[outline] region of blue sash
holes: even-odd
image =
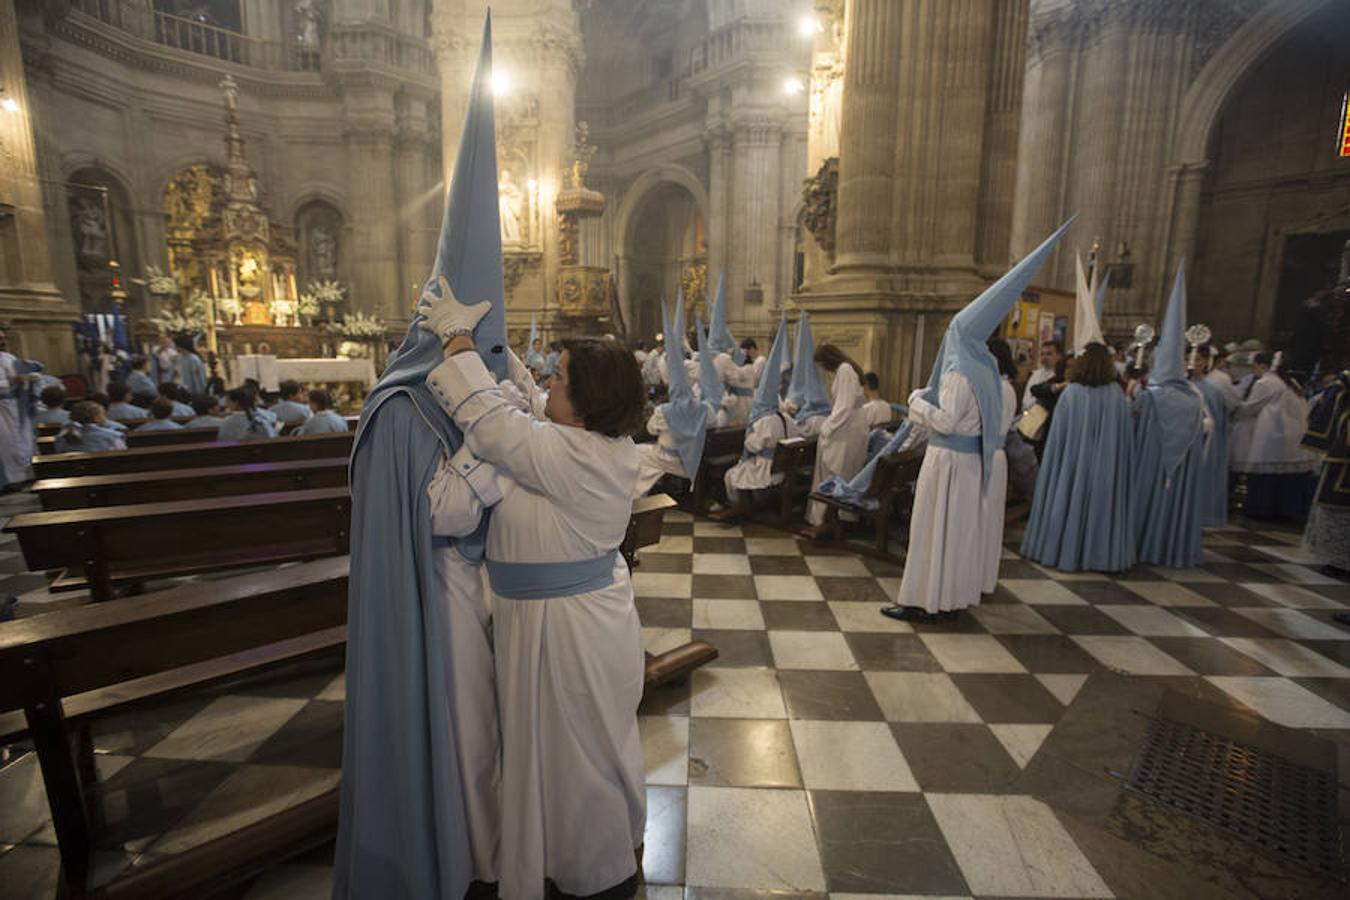
[[[754,389],[734,386],[727,386],[726,389],[731,395],[738,397],[754,397]]]
[[[658,449],[661,454],[669,458],[680,459],[680,454],[678,448],[666,446],[658,443]]]
[[[743,450],[742,461],[748,460],[757,457],[772,458],[776,452],[776,444],[775,446],[756,451]]]
[[[618,551],[613,550],[599,557],[584,560],[542,563],[485,561],[492,590],[497,596],[514,600],[534,600],[573,596],[601,589],[613,584],[613,571]]]
[[[934,432],[928,438],[929,445],[960,453],[978,455],[982,453],[980,435],[951,435]],[[995,449],[1003,449],[1005,438],[1001,435],[995,445]]]

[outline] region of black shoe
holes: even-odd
[[[928,622],[937,621],[942,614],[929,614],[924,608],[909,606],[893,605],[881,608],[880,612],[884,615],[895,620],[913,622]]]
[[[1350,627],[1350,612],[1336,612],[1331,615],[1331,618],[1338,623]]]
[[[1350,571],[1329,564],[1323,566],[1318,570],[1320,574],[1330,577],[1342,580],[1350,579]]]

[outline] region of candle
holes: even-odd
[[[218,268],[213,262],[209,269],[210,292],[212,297],[220,297],[218,274],[219,276]]]
[[[290,293],[288,298],[294,300],[298,299],[295,276],[293,271],[288,271],[287,276]]]

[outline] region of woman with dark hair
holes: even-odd
[[[569,340],[561,351],[541,419],[531,412],[541,407],[527,368],[512,355],[510,369],[514,392],[498,384],[475,349],[472,331],[490,305],[463,306],[447,291],[433,304],[425,325],[445,341],[447,359],[428,376],[427,385],[464,434],[466,448],[494,470],[499,496],[487,525],[486,556],[501,734],[501,844],[508,854],[502,873],[502,896],[533,896],[547,878],[566,894],[632,896],[638,879],[634,850],[642,844],[645,821],[645,793],[642,748],[635,714],[643,691],[644,656],[629,571],[618,550],[626,532],[638,470],[638,453],[630,437],[641,427],[645,396],[640,369],[632,353],[614,340]]]
[[[820,427],[812,490],[816,490],[824,480],[838,478],[846,482],[854,477],[866,462],[868,429],[865,416],[861,409],[863,396],[858,366],[834,344],[824,343],[817,348],[813,357],[814,362],[833,375],[831,412]],[[824,504],[809,502],[806,518],[813,527],[823,527],[825,509]]]
[[[217,441],[241,441],[265,439],[275,436],[271,423],[260,415],[256,407],[256,394],[246,386],[230,390],[227,396],[228,415],[218,429]]]
[[[178,349],[175,365],[177,382],[194,395],[206,392],[208,387],[206,367],[197,352],[193,339],[190,335],[180,334],[173,339]]]
[[[1316,455],[1301,445],[1307,427],[1309,408],[1296,385],[1280,371],[1278,355],[1262,350],[1253,356],[1253,372],[1257,377],[1248,388],[1246,397],[1233,412],[1235,424],[1232,442],[1232,470],[1246,475],[1246,494],[1242,509],[1244,515],[1258,519],[1301,518],[1307,513],[1312,500],[1318,463]]]
[[[110,450],[125,450],[126,446],[122,433],[110,426],[104,408],[95,402],[86,399],[75,404],[71,411],[70,418],[56,439],[56,452],[98,452]]]
[[[1023,556],[1064,571],[1122,571],[1135,561],[1135,542],[1129,519],[1128,506],[1133,441],[1129,403],[1120,387],[1111,352],[1104,344],[1092,342],[1068,365],[1066,386],[1059,395],[1037,480],[1031,512],[1021,550]]]

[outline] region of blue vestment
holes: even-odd
[[[177,366],[179,377],[179,383],[193,395],[205,394],[207,390],[207,373],[202,359],[195,353],[181,353],[177,360]]]
[[[1191,381],[1200,391],[1213,422],[1213,428],[1207,441],[1201,476],[1201,484],[1197,498],[1200,508],[1201,526],[1206,527],[1221,528],[1227,526],[1229,469],[1229,449],[1231,433],[1231,423],[1225,396],[1221,390],[1202,376]]]
[[[1202,416],[1202,401],[1184,383],[1150,387],[1135,399],[1134,473],[1130,507],[1130,514],[1136,537],[1137,558],[1139,562],[1174,567],[1195,567],[1203,561],[1201,512],[1198,496],[1203,480],[1204,435],[1199,423]],[[1168,466],[1169,442],[1164,438],[1179,432],[1195,435],[1172,466]],[[1163,391],[1173,392],[1167,403],[1160,402],[1158,395]]]
[[[1038,562],[1067,572],[1086,571],[1117,572],[1130,568],[1135,558],[1135,535],[1129,519],[1133,440],[1129,403],[1120,387],[1114,383],[1092,387],[1071,383],[1059,396],[1039,470],[1030,516],[1020,553]]]

